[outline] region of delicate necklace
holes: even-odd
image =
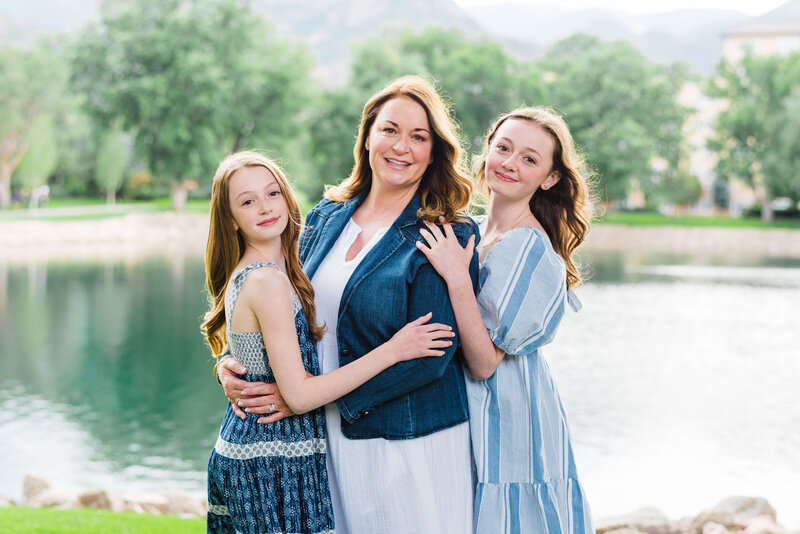
[[[490,241],[486,243],[480,243],[477,247],[482,249],[490,246],[495,244],[504,234],[517,226],[521,222],[526,218],[532,214],[529,210],[525,209],[521,217],[520,217],[513,223],[509,229],[501,233],[499,233]]]

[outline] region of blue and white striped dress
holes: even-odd
[[[552,340],[568,302],[578,308],[577,299],[567,290],[565,266],[543,232],[528,226],[508,231],[489,253],[481,268],[478,301],[483,318],[494,344],[506,352],[495,374],[487,380],[473,380],[466,370],[471,434],[478,481],[475,497],[474,516],[476,533],[594,534],[590,510],[577,476],[565,413],[556,388],[540,349]]]

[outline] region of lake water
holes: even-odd
[[[777,510],[779,523],[800,530],[800,404],[797,392],[800,381],[800,328],[796,315],[800,297],[800,260],[597,252],[583,255],[594,271],[590,280],[579,292],[584,311],[567,315],[555,342],[545,350],[569,416],[579,469],[596,517],[626,513],[643,506],[657,506],[673,518],[693,515],[728,496],[738,494],[766,497]],[[20,498],[25,473],[41,474],[58,489],[104,486],[122,490],[177,488],[204,493],[206,464],[226,402],[211,373],[211,362],[197,327],[206,308],[201,257],[164,258],[125,263],[51,263],[0,266],[0,494]]]

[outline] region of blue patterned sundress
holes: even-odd
[[[208,468],[208,501],[207,532],[212,533],[263,533],[267,534],[312,533],[334,533],[334,522],[326,468],[324,410],[320,408],[268,424],[256,423],[260,415],[248,414],[246,420],[239,419],[228,404]],[[233,357],[247,368],[246,381],[274,383],[275,379],[270,368],[261,332],[235,332],[230,330],[230,318],[243,283],[253,270],[265,267],[280,269],[273,263],[253,263],[232,276],[225,304],[228,343]],[[308,324],[297,294],[292,296],[296,329],[305,371],[319,376],[320,370],[313,342],[309,334]]]
[[[543,232],[529,227],[521,227],[507,232],[488,254],[480,269],[480,287],[477,298],[480,310],[492,342],[506,353],[493,376],[486,380],[474,380],[465,369],[470,419],[470,428],[478,481],[475,494],[474,521],[476,534],[524,533],[559,534],[594,534],[589,506],[578,478],[565,412],[541,348],[552,340],[568,303],[577,310],[579,303],[567,286],[565,266]]]

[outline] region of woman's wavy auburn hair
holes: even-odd
[[[430,83],[418,76],[404,76],[393,81],[370,98],[364,106],[354,150],[355,163],[350,176],[337,185],[326,189],[325,197],[334,201],[341,202],[355,198],[370,191],[372,181],[372,171],[369,164],[369,152],[366,148],[366,142],[378,114],[385,103],[394,98],[405,96],[414,100],[425,110],[432,132],[433,143],[432,152],[432,162],[425,170],[418,189],[421,205],[417,214],[420,219],[437,223],[442,214],[448,222],[455,222],[468,206],[473,186],[463,160],[463,152],[457,133],[457,127],[452,117],[448,106]]]
[[[234,228],[234,219],[231,209],[229,195],[229,180],[236,171],[245,167],[262,166],[273,175],[287,204],[289,219],[281,237],[281,246],[286,264],[286,274],[299,297],[308,323],[311,336],[316,340],[321,339],[324,328],[316,325],[316,312],[314,304],[314,291],[310,281],[301,268],[298,252],[298,243],[301,230],[301,216],[299,206],[286,176],[277,164],[262,154],[252,151],[244,151],[229,155],[220,163],[213,180],[210,210],[210,222],[207,246],[205,253],[206,282],[209,295],[209,310],[205,315],[201,328],[213,353],[217,358],[227,347],[225,306],[224,299],[226,288],[235,268],[245,251],[245,243],[241,233]]]
[[[532,122],[545,130],[554,140],[552,172],[557,172],[561,179],[549,189],[539,188],[532,197],[529,204],[532,213],[544,228],[555,250],[562,258],[566,266],[568,287],[575,288],[582,284],[582,277],[572,255],[575,250],[585,239],[590,227],[592,208],[590,188],[590,174],[581,155],[577,151],[571,134],[564,119],[550,108],[537,106],[520,108],[500,116],[487,132],[482,153],[474,158],[474,166],[478,185],[484,194],[490,195],[486,182],[485,167],[488,153],[498,129],[505,122],[512,119]]]

